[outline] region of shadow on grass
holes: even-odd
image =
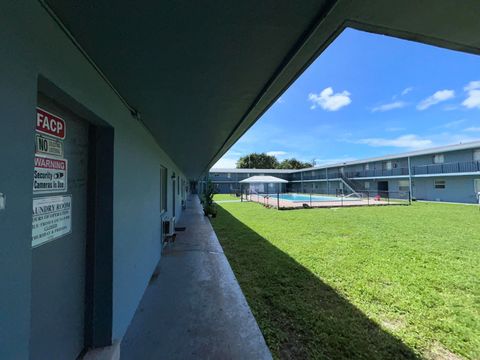
[[[398,339],[383,330],[375,323],[366,317],[363,313],[307,269],[220,207],[217,216],[212,223],[222,246],[269,346],[275,358],[286,359],[418,359],[417,355]]]

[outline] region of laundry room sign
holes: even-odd
[[[71,232],[72,214],[72,199],[71,195],[67,195],[63,196],[59,196],[35,198],[33,200],[32,227],[32,247],[35,247],[63,236]]]
[[[34,170],[33,189],[33,194],[53,193],[67,192],[67,176],[68,164],[66,159],[60,159],[49,157],[35,156]]]

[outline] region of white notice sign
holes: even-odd
[[[35,156],[33,190],[33,194],[46,193],[50,193],[67,192],[67,159],[58,159],[49,157]]]
[[[71,221],[72,198],[70,194],[65,196],[58,196],[38,198],[33,199],[32,235],[32,247],[35,247],[63,236],[71,232]]]
[[[63,142],[55,139],[40,135],[41,134],[36,134],[36,152],[40,154],[51,155],[59,157],[63,157],[64,152],[63,151]]]

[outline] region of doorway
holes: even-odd
[[[88,122],[56,104],[48,98],[39,94],[36,125],[36,149],[34,169],[33,204],[32,239],[31,316],[31,359],[75,359],[84,349],[85,313],[86,261],[88,222],[88,196],[89,136],[90,126]],[[43,141],[44,147],[38,147]]]
[[[38,93],[38,107],[44,113],[36,118],[32,235],[32,251],[30,349],[30,359],[75,359],[88,348],[111,345],[112,338],[113,234],[113,163],[114,131],[112,127],[85,108],[46,79],[39,77],[39,88],[45,93]],[[39,130],[39,124],[47,127]],[[51,99],[58,99],[61,103]]]
[[[389,188],[388,183],[388,181],[379,181],[378,184],[378,191],[381,192],[386,192],[384,193],[388,192]]]

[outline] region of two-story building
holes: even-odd
[[[370,194],[388,192],[394,197],[400,194],[410,192],[413,199],[452,202],[473,203],[478,201],[477,193],[480,192],[480,141],[451,145],[385,156],[296,170],[260,169],[212,169],[209,174],[209,178],[215,185],[218,193],[231,193],[240,191],[239,181],[254,175],[272,175],[289,181],[286,190],[292,192],[302,192],[326,194],[335,194],[339,192],[369,192]]]

